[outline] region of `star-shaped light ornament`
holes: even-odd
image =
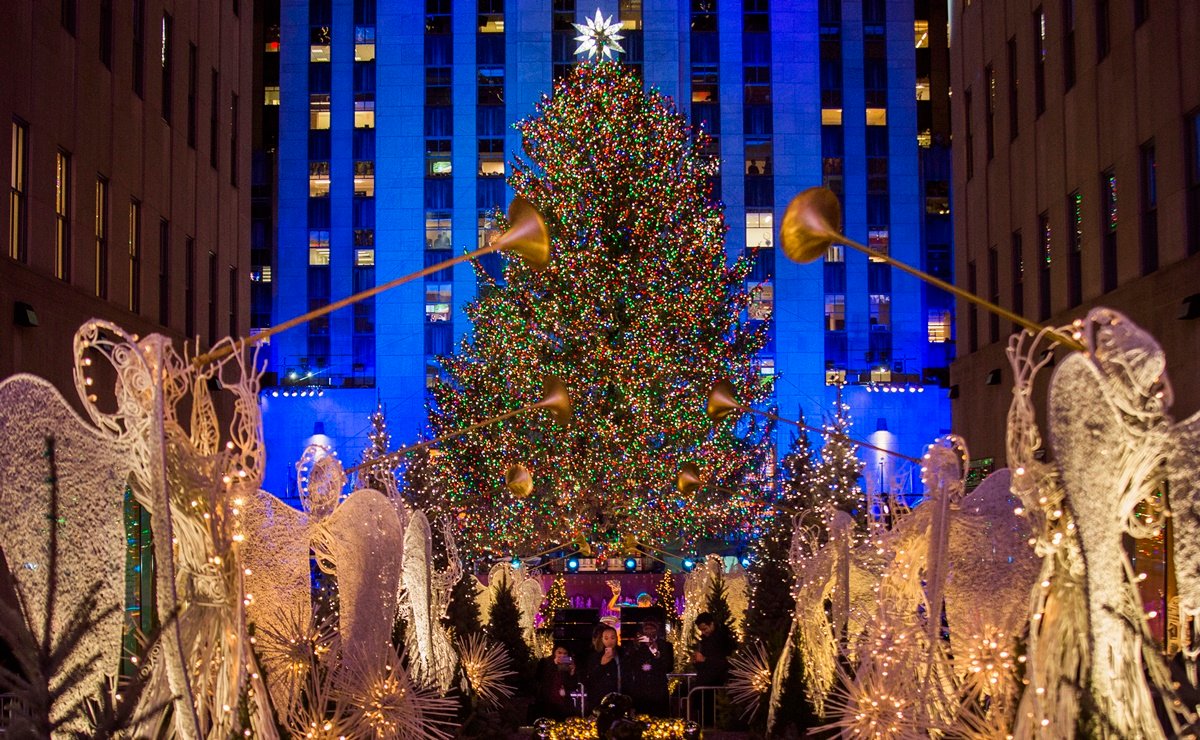
[[[613,58],[613,53],[625,51],[618,42],[624,37],[617,32],[624,26],[623,22],[611,23],[611,16],[606,18],[602,16],[601,11],[597,9],[594,18],[587,19],[586,24],[571,24],[582,34],[574,39],[580,43],[574,54],[579,55],[586,53],[589,59],[599,54],[608,59]]]

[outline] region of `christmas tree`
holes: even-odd
[[[532,652],[524,638],[520,624],[520,612],[515,599],[510,579],[504,578],[501,583],[492,585],[496,592],[496,597],[490,608],[487,632],[490,637],[503,645],[512,661],[512,665],[518,676],[526,676],[532,665]]]
[[[452,589],[451,596],[443,622],[452,633],[452,639],[458,640],[483,631],[475,577],[469,573],[464,573]]]
[[[362,453],[361,462],[367,464],[384,457],[391,451],[391,435],[387,428],[385,410],[381,402],[377,402],[377,409],[370,416],[370,430],[368,434],[369,443]],[[384,464],[380,467],[368,465],[360,473],[360,488],[368,488],[387,493],[396,487],[394,466]]]
[[[823,425],[825,442],[821,450],[821,457],[814,476],[814,485],[819,495],[824,497],[824,501],[836,508],[852,514],[860,526],[865,526],[867,514],[863,491],[859,484],[863,463],[857,456],[857,446],[849,437],[852,422],[848,407],[838,395],[834,416]]]
[[[431,522],[435,521],[447,514],[445,510],[445,495],[444,474],[437,463],[442,451],[433,448],[425,447],[406,453],[400,475],[402,484],[401,492],[404,500],[412,508],[424,511]]]
[[[743,529],[759,515],[761,493],[743,484],[767,438],[762,429],[741,440],[729,424],[714,432],[704,413],[704,394],[716,381],[729,377],[746,403],[761,403],[771,392],[769,376],[761,376],[755,358],[764,343],[766,323],[747,318],[749,258],[726,265],[723,210],[708,200],[709,178],[717,172],[716,160],[702,152],[708,137],[692,130],[671,101],[655,91],[644,93],[639,76],[613,62],[582,63],[539,104],[536,115],[520,123],[525,155],[512,164],[511,186],[544,216],[552,242],[550,265],[539,272],[516,260],[507,263],[501,282],[479,272],[485,288],[466,310],[474,329],[455,355],[441,359],[448,380],[434,389],[431,422],[438,436],[538,399],[544,373],[564,380],[574,402],[574,421],[567,429],[553,425],[546,414],[523,414],[443,445],[449,503],[459,516],[466,547],[488,545],[496,551],[528,551],[579,537],[609,551],[625,536],[666,547]],[[706,486],[734,489],[736,494],[700,499],[678,495],[674,486],[678,469],[688,461],[705,470]],[[529,467],[536,485],[529,497],[518,499],[499,486],[505,469],[516,462]]]

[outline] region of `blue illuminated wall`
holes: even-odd
[[[925,201],[918,133],[913,3],[891,1],[659,0],[427,0],[411,3],[283,0],[281,7],[277,233],[272,308],[275,323],[367,286],[382,283],[483,243],[491,233],[481,214],[510,200],[503,160],[520,146],[511,123],[531,114],[535,103],[573,63],[576,31],[569,26],[600,11],[626,21],[626,60],[711,132],[723,169],[714,184],[727,209],[729,255],[759,246],[751,285],[759,292],[750,319],[773,312],[772,340],[761,359],[762,372],[776,374],[776,402],[781,414],[819,424],[840,391],[856,421],[855,435],[914,456],[949,424],[945,343],[930,343],[930,299],[920,284],[850,250],[836,250],[825,263],[797,265],[774,253],[775,229],[790,198],[805,188],[825,183],[842,195],[847,234],[915,265],[925,265]],[[294,460],[318,425],[346,462],[356,459],[365,443],[368,413],[382,401],[395,442],[413,441],[424,431],[426,387],[438,375],[433,356],[448,351],[468,327],[463,311],[476,289],[471,267],[460,266],[380,295],[367,308],[339,310],[326,322],[284,333],[269,345],[270,361],[281,385],[262,397],[269,450]],[[289,489],[290,459],[268,460],[267,488],[281,493]],[[791,431],[782,429],[778,438],[785,447]]]

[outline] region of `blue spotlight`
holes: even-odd
[[[520,569],[522,565],[522,561],[518,556],[513,556],[511,560],[511,565],[514,570]]]
[[[740,563],[743,568],[749,568],[751,561],[751,557],[748,555],[742,555],[740,559]]]
[[[696,564],[694,559],[689,557],[682,560],[682,567],[685,572],[690,572],[694,570]]]
[[[578,572],[580,565],[579,557],[572,557],[566,560],[566,568],[568,572],[574,573]]]
[[[637,567],[637,558],[630,556],[625,558],[624,563],[624,567],[627,572],[632,572],[636,571]]]

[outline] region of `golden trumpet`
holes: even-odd
[[[404,454],[452,439],[468,432],[509,418],[529,410],[540,408],[548,409],[557,424],[564,425],[570,420],[572,412],[571,400],[562,381],[553,376],[543,376],[543,392],[541,400],[487,419],[482,420],[432,439],[405,447],[375,459],[360,464],[345,470],[348,475],[366,468],[399,461]]]
[[[797,427],[822,434],[830,433],[825,430],[796,421],[784,418],[772,413],[745,406],[738,400],[735,388],[729,380],[722,380],[714,384],[707,397],[706,412],[710,419],[715,422],[726,418],[738,411],[758,414],[775,421],[790,424]],[[904,459],[914,463],[921,463],[918,459],[834,432],[833,434],[859,446]],[[679,474],[679,481],[683,480],[684,471],[682,467]],[[696,479],[700,479],[697,470]]]
[[[505,485],[515,498],[522,499],[528,497],[532,491],[534,483],[531,475],[528,469],[523,465],[518,463],[511,466],[506,470],[505,477]]]
[[[682,465],[677,475],[676,487],[678,492],[684,495],[690,495],[696,492],[700,487],[701,482],[699,467],[694,463],[689,462]]]
[[[843,244],[883,262],[1012,322],[1036,334],[1047,328],[969,292],[850,239],[841,233],[841,218],[840,205],[836,195],[827,188],[815,187],[806,190],[794,197],[785,211],[780,232],[780,246],[789,259],[802,263],[808,263],[819,259],[833,243]],[[1079,341],[1051,329],[1046,332],[1054,340],[1066,347],[1081,351],[1085,348]]]
[[[357,293],[264,330],[251,337],[242,339],[194,358],[191,365],[199,367],[239,351],[250,345],[257,345],[286,330],[354,304],[416,279],[424,277],[449,267],[501,250],[515,254],[534,269],[541,269],[549,263],[550,250],[548,229],[543,218],[533,205],[523,198],[517,196],[510,205],[508,213],[510,228],[485,247],[455,257]]]

